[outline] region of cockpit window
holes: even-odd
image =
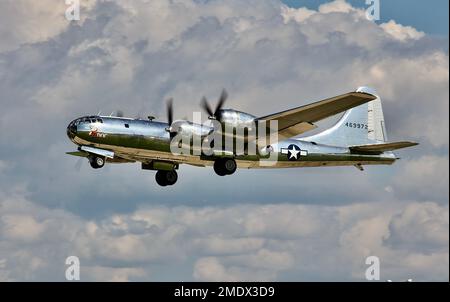
[[[129,124],[125,124],[125,128],[129,128],[130,127]]]
[[[83,123],[103,123],[103,120],[99,118],[93,117],[83,117],[74,121],[74,123],[78,125],[78,124]]]

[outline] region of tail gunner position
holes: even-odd
[[[87,157],[93,169],[100,169],[107,163],[126,163],[141,162],[143,170],[156,170],[156,180],[159,185],[166,186],[174,185],[178,178],[176,171],[181,163],[200,167],[213,166],[215,173],[221,176],[231,175],[239,168],[255,169],[264,168],[320,167],[327,166],[354,166],[360,170],[366,165],[391,165],[398,159],[392,151],[417,145],[413,142],[388,142],[382,108],[380,99],[372,89],[362,86],[355,91],[303,106],[258,118],[246,113],[230,109],[221,109],[228,96],[224,90],[214,111],[204,98],[202,103],[210,118],[223,124],[227,123],[237,127],[251,123],[278,121],[278,140],[262,147],[257,143],[258,148],[262,148],[277,160],[273,165],[261,165],[262,154],[251,155],[215,150],[212,155],[181,155],[172,153],[170,147],[171,139],[181,133],[199,135],[202,139],[211,134],[214,128],[183,120],[173,121],[172,105],[170,101],[168,108],[168,123],[158,122],[151,117],[147,120],[108,116],[85,116],[72,121],[67,128],[67,134],[71,141],[78,146],[78,151],[66,153],[75,156]],[[308,137],[294,138],[318,127],[313,123],[345,111],[341,119],[332,127],[320,133]]]

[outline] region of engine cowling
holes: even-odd
[[[207,136],[212,130],[211,128],[204,125],[196,124],[189,121],[180,120],[182,121],[177,121],[173,122],[169,129],[171,134],[177,134],[194,135],[202,137]]]
[[[224,124],[229,124],[235,126],[249,126],[253,123],[256,118],[256,117],[250,114],[244,112],[238,111],[231,109],[222,109],[218,111],[216,118],[219,121]]]

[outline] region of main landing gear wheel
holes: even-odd
[[[156,172],[155,178],[157,183],[161,186],[169,186],[173,185],[177,182],[178,176],[176,171],[174,170],[168,171],[164,171],[160,170]]]
[[[217,159],[214,163],[214,171],[215,171],[217,175],[222,176],[229,175],[234,174],[237,168],[237,165],[235,160],[230,158],[224,158],[222,159]]]
[[[102,168],[105,164],[105,158],[97,156],[91,156],[89,159],[90,164],[92,168],[97,169]]]

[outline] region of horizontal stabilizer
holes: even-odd
[[[107,150],[91,147],[85,146],[81,146],[78,151],[70,152],[66,152],[66,154],[74,156],[83,157],[88,157],[90,153],[91,154],[99,155],[107,158],[114,159],[115,157],[113,152]]]
[[[114,158],[114,152],[108,150],[100,149],[92,147],[84,146],[82,146],[79,148],[81,152],[82,151],[101,156],[112,159]]]
[[[74,152],[66,152],[66,154],[74,156],[82,157],[86,157],[89,156],[89,153],[81,151],[76,151]]]
[[[375,144],[367,145],[355,146],[351,146],[350,149],[352,152],[359,153],[381,153],[386,151],[390,151],[415,146],[419,144],[415,142],[408,142],[404,141],[406,142],[397,142],[389,143]]]

